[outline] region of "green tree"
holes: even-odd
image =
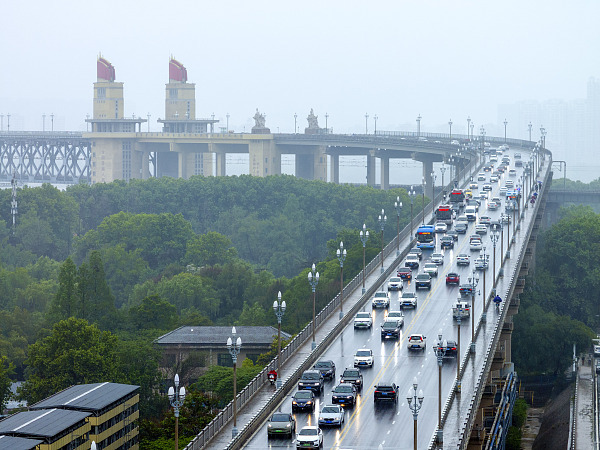
[[[74,317],[77,312],[79,302],[77,288],[77,267],[69,256],[61,266],[59,274],[59,283],[58,290],[51,306],[51,314],[55,320],[62,320],[70,317]]]
[[[221,264],[228,262],[235,258],[237,253],[229,238],[217,232],[209,232],[205,234],[195,236],[188,241],[185,256],[186,263],[198,266]]]
[[[78,273],[78,294],[80,298],[78,316],[91,322],[97,322],[105,327],[109,327],[115,313],[114,297],[112,295],[105,276],[102,259],[99,251],[91,251],[88,263],[80,265]]]
[[[135,329],[139,330],[148,329],[171,330],[177,322],[177,312],[175,306],[157,295],[152,295],[143,299],[139,305],[130,308],[129,313],[129,319]]]
[[[10,362],[6,356],[0,356],[0,414],[2,414],[5,407],[7,403],[11,397],[11,386],[12,382],[11,377],[14,376],[14,365]]]
[[[87,321],[71,317],[55,324],[50,335],[36,342],[30,346],[26,363],[27,367],[26,372],[27,377],[19,394],[31,404],[72,385],[117,380],[117,351],[118,341],[117,337],[106,331],[102,331],[94,325],[89,325]]]

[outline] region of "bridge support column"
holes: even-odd
[[[216,154],[215,152],[216,162],[216,176],[226,176],[226,153],[224,152],[217,152]]]
[[[295,173],[296,177],[312,180],[316,180],[327,181],[327,163],[326,146],[316,146],[309,148],[309,153],[295,153]]]
[[[250,175],[262,177],[281,174],[281,154],[273,140],[263,139],[251,141],[249,145],[249,171]]]
[[[330,155],[330,180],[332,183],[339,184],[339,155],[335,154],[331,154],[333,155]]]
[[[375,186],[376,180],[376,175],[375,177],[376,169],[376,163],[375,150],[370,150],[367,156],[367,186]]]
[[[381,156],[380,159],[381,181],[381,190],[385,190],[389,189],[389,157],[385,157]]]

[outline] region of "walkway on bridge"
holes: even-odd
[[[594,359],[586,356],[585,365],[579,365],[577,372],[577,387],[576,387],[574,427],[575,450],[590,450],[598,448],[594,443],[595,414],[594,401],[595,398],[594,393],[595,386],[593,374]]]

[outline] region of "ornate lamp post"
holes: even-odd
[[[483,281],[483,285],[482,308],[482,322],[486,322],[487,317],[486,308],[486,274],[489,267],[489,254],[486,254],[486,248],[484,245],[482,248],[482,253],[484,264],[482,273]]]
[[[496,245],[499,239],[499,233],[496,228],[495,226],[491,233],[490,237],[493,245],[493,288],[495,288],[496,282]]]
[[[294,116],[294,134],[298,133],[297,132],[297,113],[295,113]]]
[[[455,388],[456,392],[461,392],[460,372],[461,352],[460,344],[461,342],[461,330],[462,316],[463,312],[462,303],[458,302],[457,305],[457,325],[458,331],[457,336],[457,367],[456,384]]]
[[[397,213],[397,250],[396,254],[397,258],[400,254],[399,249],[399,241],[400,243],[399,233],[400,229],[399,228],[399,224],[400,214],[402,210],[403,205],[401,201],[400,202],[400,197],[398,196],[394,204],[394,207]]]
[[[431,172],[432,188],[432,220],[435,220],[435,209],[434,211],[435,203],[435,182],[437,177],[433,171]]]
[[[374,116],[374,135],[376,135],[377,131],[377,121],[378,117],[376,113]]]
[[[452,140],[452,125],[453,123],[451,118],[448,123],[449,127],[449,138],[451,142]]]
[[[325,122],[326,128],[325,126],[326,134],[329,134],[328,127],[328,118],[329,116],[327,112],[326,111],[325,118]]]
[[[516,199],[511,199],[513,212],[513,241],[515,240],[516,230],[516,216],[517,204]]]
[[[369,236],[369,232],[366,228],[366,224],[363,224],[363,228],[362,229],[359,233],[361,242],[362,242],[363,248],[363,262],[362,285],[362,293],[363,295],[366,291],[365,284],[365,280],[366,276],[365,269],[366,259],[365,261],[366,244],[368,240]]]
[[[175,388],[169,386],[168,393],[168,397],[171,405],[174,409],[175,423],[175,450],[178,450],[178,421],[180,409],[184,403],[186,393],[184,387],[179,388],[179,377],[177,373],[174,378],[174,382]]]
[[[414,190],[413,186],[411,186],[409,191],[408,193],[411,203],[411,214],[410,233],[410,238],[412,241],[413,227],[413,216],[414,218],[413,212],[413,208],[414,198],[416,197],[416,193]]]
[[[417,424],[418,414],[422,406],[423,401],[424,397],[422,389],[419,392],[417,396],[418,385],[416,376],[413,381],[413,389],[408,388],[407,399],[409,408],[413,414],[414,426],[414,450],[417,450]]]
[[[339,319],[341,320],[343,316],[343,264],[347,254],[347,250],[343,248],[343,243],[341,240],[340,245],[338,250],[337,248],[336,255],[338,260],[340,264],[340,306]]]
[[[369,116],[368,113],[365,113],[365,134],[368,134],[368,120]]]
[[[382,209],[381,213],[378,217],[378,222],[380,226],[381,232],[381,249],[382,247],[381,254],[381,273],[385,272],[384,271],[384,231],[385,225],[387,221],[387,217],[384,212],[384,209]]]
[[[425,188],[425,177],[422,177],[422,223],[424,226],[424,221],[425,217],[424,212],[424,206]]]
[[[472,334],[471,344],[471,348],[470,350],[473,354],[475,351],[475,343],[474,339],[475,325],[475,315],[474,310],[475,298],[475,294],[476,288],[479,282],[479,278],[474,268],[472,272],[472,277],[469,278],[469,284],[471,285],[472,293],[471,315],[472,319],[471,336]]]
[[[237,364],[237,357],[240,352],[242,343],[241,337],[236,337],[236,331],[235,327],[232,327],[232,337],[228,337],[226,345],[232,357],[233,363],[233,385],[234,383],[233,398],[234,422],[232,430],[232,438],[238,434],[237,423],[237,370],[236,372]]]
[[[446,186],[444,183],[444,174],[447,168],[446,167],[444,162],[443,162],[440,168],[440,170],[442,177],[442,182],[443,196],[445,200],[446,194]]]
[[[532,124],[530,121],[528,125],[529,133],[529,140],[531,143],[531,136],[532,128]]]
[[[507,138],[507,127],[508,121],[507,123],[506,117],[503,123],[504,123],[504,141],[506,144]]]
[[[315,272],[316,268],[314,262],[311,270],[308,274],[308,282],[312,289],[313,299],[313,310],[312,333],[312,342],[311,349],[314,350],[316,346],[315,335],[315,330],[316,326],[315,322],[316,296],[316,289],[319,279],[319,272]]]
[[[441,328],[438,335],[438,342],[436,350],[436,353],[438,365],[438,381],[439,379],[438,388],[438,443],[442,441],[442,429],[441,425],[442,407],[442,374],[443,358],[445,354],[447,347],[447,341],[442,339]]]
[[[467,134],[468,140],[470,140],[470,136],[469,132],[471,120],[470,116],[468,116],[467,121]]]
[[[474,126],[475,126],[474,123],[471,123],[470,126],[471,136],[471,140],[473,139],[474,133],[473,134]]]
[[[281,300],[281,293],[279,290],[278,295],[278,299],[274,301],[273,306],[274,311],[277,318],[278,324],[278,365],[277,372],[278,374],[276,382],[276,387],[280,388],[282,384],[281,377],[281,321],[286,309],[286,302]],[[313,345],[314,343],[314,292],[315,292],[313,287]],[[309,283],[310,281],[310,272],[309,274]],[[317,274],[317,281],[318,279],[318,272]],[[314,270],[314,264],[313,267]]]
[[[420,114],[419,114],[416,120],[417,122],[417,137],[420,137],[420,125],[422,117],[421,118]]]

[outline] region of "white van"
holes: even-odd
[[[475,206],[467,206],[465,209],[464,214],[469,222],[471,221],[475,221],[476,219],[476,217],[477,211]]]

